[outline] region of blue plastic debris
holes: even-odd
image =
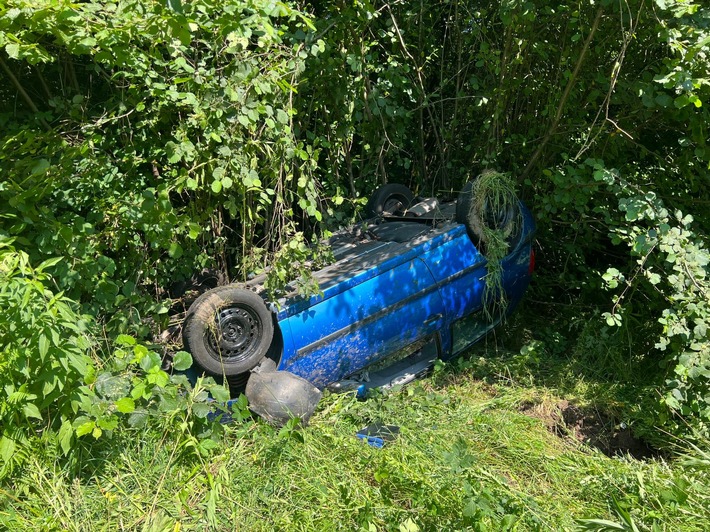
[[[386,443],[395,439],[399,433],[400,430],[398,426],[394,425],[386,425],[379,423],[375,423],[365,427],[356,433],[356,436],[360,439],[364,441],[369,445],[376,448],[382,448]]]

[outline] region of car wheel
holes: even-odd
[[[475,183],[475,179],[466,183],[458,197],[456,207],[456,221],[466,227],[469,236],[476,246],[485,249],[487,229],[499,230],[509,245],[509,249],[513,249],[517,244],[522,234],[520,220],[520,208],[517,202],[507,206],[501,210],[495,210],[489,207],[488,201],[484,201],[483,208],[473,208],[473,196]]]
[[[183,340],[186,348],[192,355],[195,361],[206,371],[215,375],[231,376],[246,372],[256,366],[266,354],[274,336],[274,328],[271,314],[261,297],[251,291],[242,288],[227,286],[214,289],[204,293],[193,303],[188,311],[183,330]]]
[[[388,215],[403,214],[406,209],[410,206],[414,199],[414,196],[410,189],[403,185],[391,183],[382,186],[375,190],[368,202],[365,211],[367,217],[373,217],[383,215]]]

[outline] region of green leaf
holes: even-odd
[[[594,530],[621,530],[623,531],[628,529],[624,525],[607,520],[599,519],[580,519],[576,521],[581,525],[585,525],[587,529]]]
[[[201,231],[200,225],[196,223],[189,223],[188,226],[189,230],[189,234],[188,235],[190,239],[195,240],[199,235]]]
[[[132,413],[135,409],[135,403],[133,399],[129,397],[125,397],[118,400],[115,404],[118,411],[125,414]]]
[[[192,408],[193,414],[199,418],[205,418],[212,410],[211,405],[204,403],[195,403]]]
[[[178,351],[173,358],[173,368],[179,371],[183,371],[191,367],[193,363],[193,360],[189,352],[183,351]]]
[[[115,339],[116,344],[124,346],[132,346],[136,344],[136,339],[131,336],[125,334],[121,334],[117,336],[116,341]]]
[[[660,275],[654,272],[648,272],[647,277],[648,275],[648,279],[651,284],[656,285],[660,283],[661,279]]]
[[[47,354],[50,346],[50,341],[48,337],[43,334],[39,336],[38,348],[39,346],[39,352],[41,360],[45,360]]]
[[[16,43],[10,43],[5,46],[5,50],[8,55],[11,59],[19,59],[20,44]]]
[[[178,243],[174,242],[170,244],[168,252],[169,256],[176,259],[180,258],[183,254],[183,250],[182,246]]]
[[[53,257],[55,258],[51,258],[44,261],[38,266],[35,269],[36,272],[42,272],[46,269],[56,265],[57,264],[61,261],[64,260],[64,257]]]
[[[75,428],[75,430],[77,437],[80,437],[90,433],[94,430],[95,426],[94,421],[86,421]]]
[[[219,402],[224,402],[228,401],[230,397],[229,390],[225,387],[221,385],[214,385],[209,389],[210,393],[215,400]]]
[[[73,436],[73,431],[71,423],[69,420],[64,420],[59,430],[58,435],[58,441],[61,449],[64,455],[68,454],[70,450]]]
[[[161,364],[161,359],[159,355],[153,352],[148,352],[140,361],[140,366],[145,372],[149,372],[152,368],[159,368]]]
[[[24,414],[28,418],[42,419],[41,413],[36,405],[32,403],[23,405],[22,409]]]
[[[70,352],[66,352],[66,358],[71,366],[81,375],[85,375],[88,371],[89,363],[90,361],[86,355],[81,355],[74,353]]]
[[[169,10],[174,11],[174,12],[179,14],[183,14],[183,9],[182,5],[181,0],[166,0],[166,4]]]
[[[150,383],[154,384],[159,387],[163,388],[168,384],[170,379],[167,373],[159,370],[155,372],[150,373],[147,377],[147,379]]]
[[[138,344],[133,347],[133,352],[135,356],[138,361],[143,357],[149,353],[149,351],[147,347],[143,345],[139,344]]]
[[[8,463],[14,454],[16,449],[16,445],[14,440],[3,435],[2,439],[0,439],[0,458],[2,458],[4,462]]]
[[[136,411],[129,416],[128,421],[129,426],[134,427],[140,427],[145,425],[148,419],[148,414],[144,411]]]
[[[98,420],[97,424],[101,429],[106,430],[113,430],[118,425],[118,421],[117,417],[113,415],[103,416]]]
[[[199,445],[203,450],[208,451],[217,448],[219,444],[214,440],[210,438],[205,438],[207,439],[202,440]]]
[[[681,95],[675,98],[674,102],[674,106],[679,109],[684,107],[688,105],[690,102],[690,100],[688,96],[684,94]]]

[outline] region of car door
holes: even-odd
[[[323,386],[352,374],[373,363],[438,330],[444,324],[444,304],[435,280],[427,264],[418,257],[378,273],[365,281],[285,319],[294,345],[290,353],[284,353],[280,368],[304,377],[318,386]]]

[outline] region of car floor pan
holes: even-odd
[[[322,395],[321,391],[308,381],[288,371],[253,371],[247,383],[246,394],[251,410],[268,421],[279,426],[284,426],[291,418],[299,418],[302,425],[306,425],[310,417],[314,411]]]

